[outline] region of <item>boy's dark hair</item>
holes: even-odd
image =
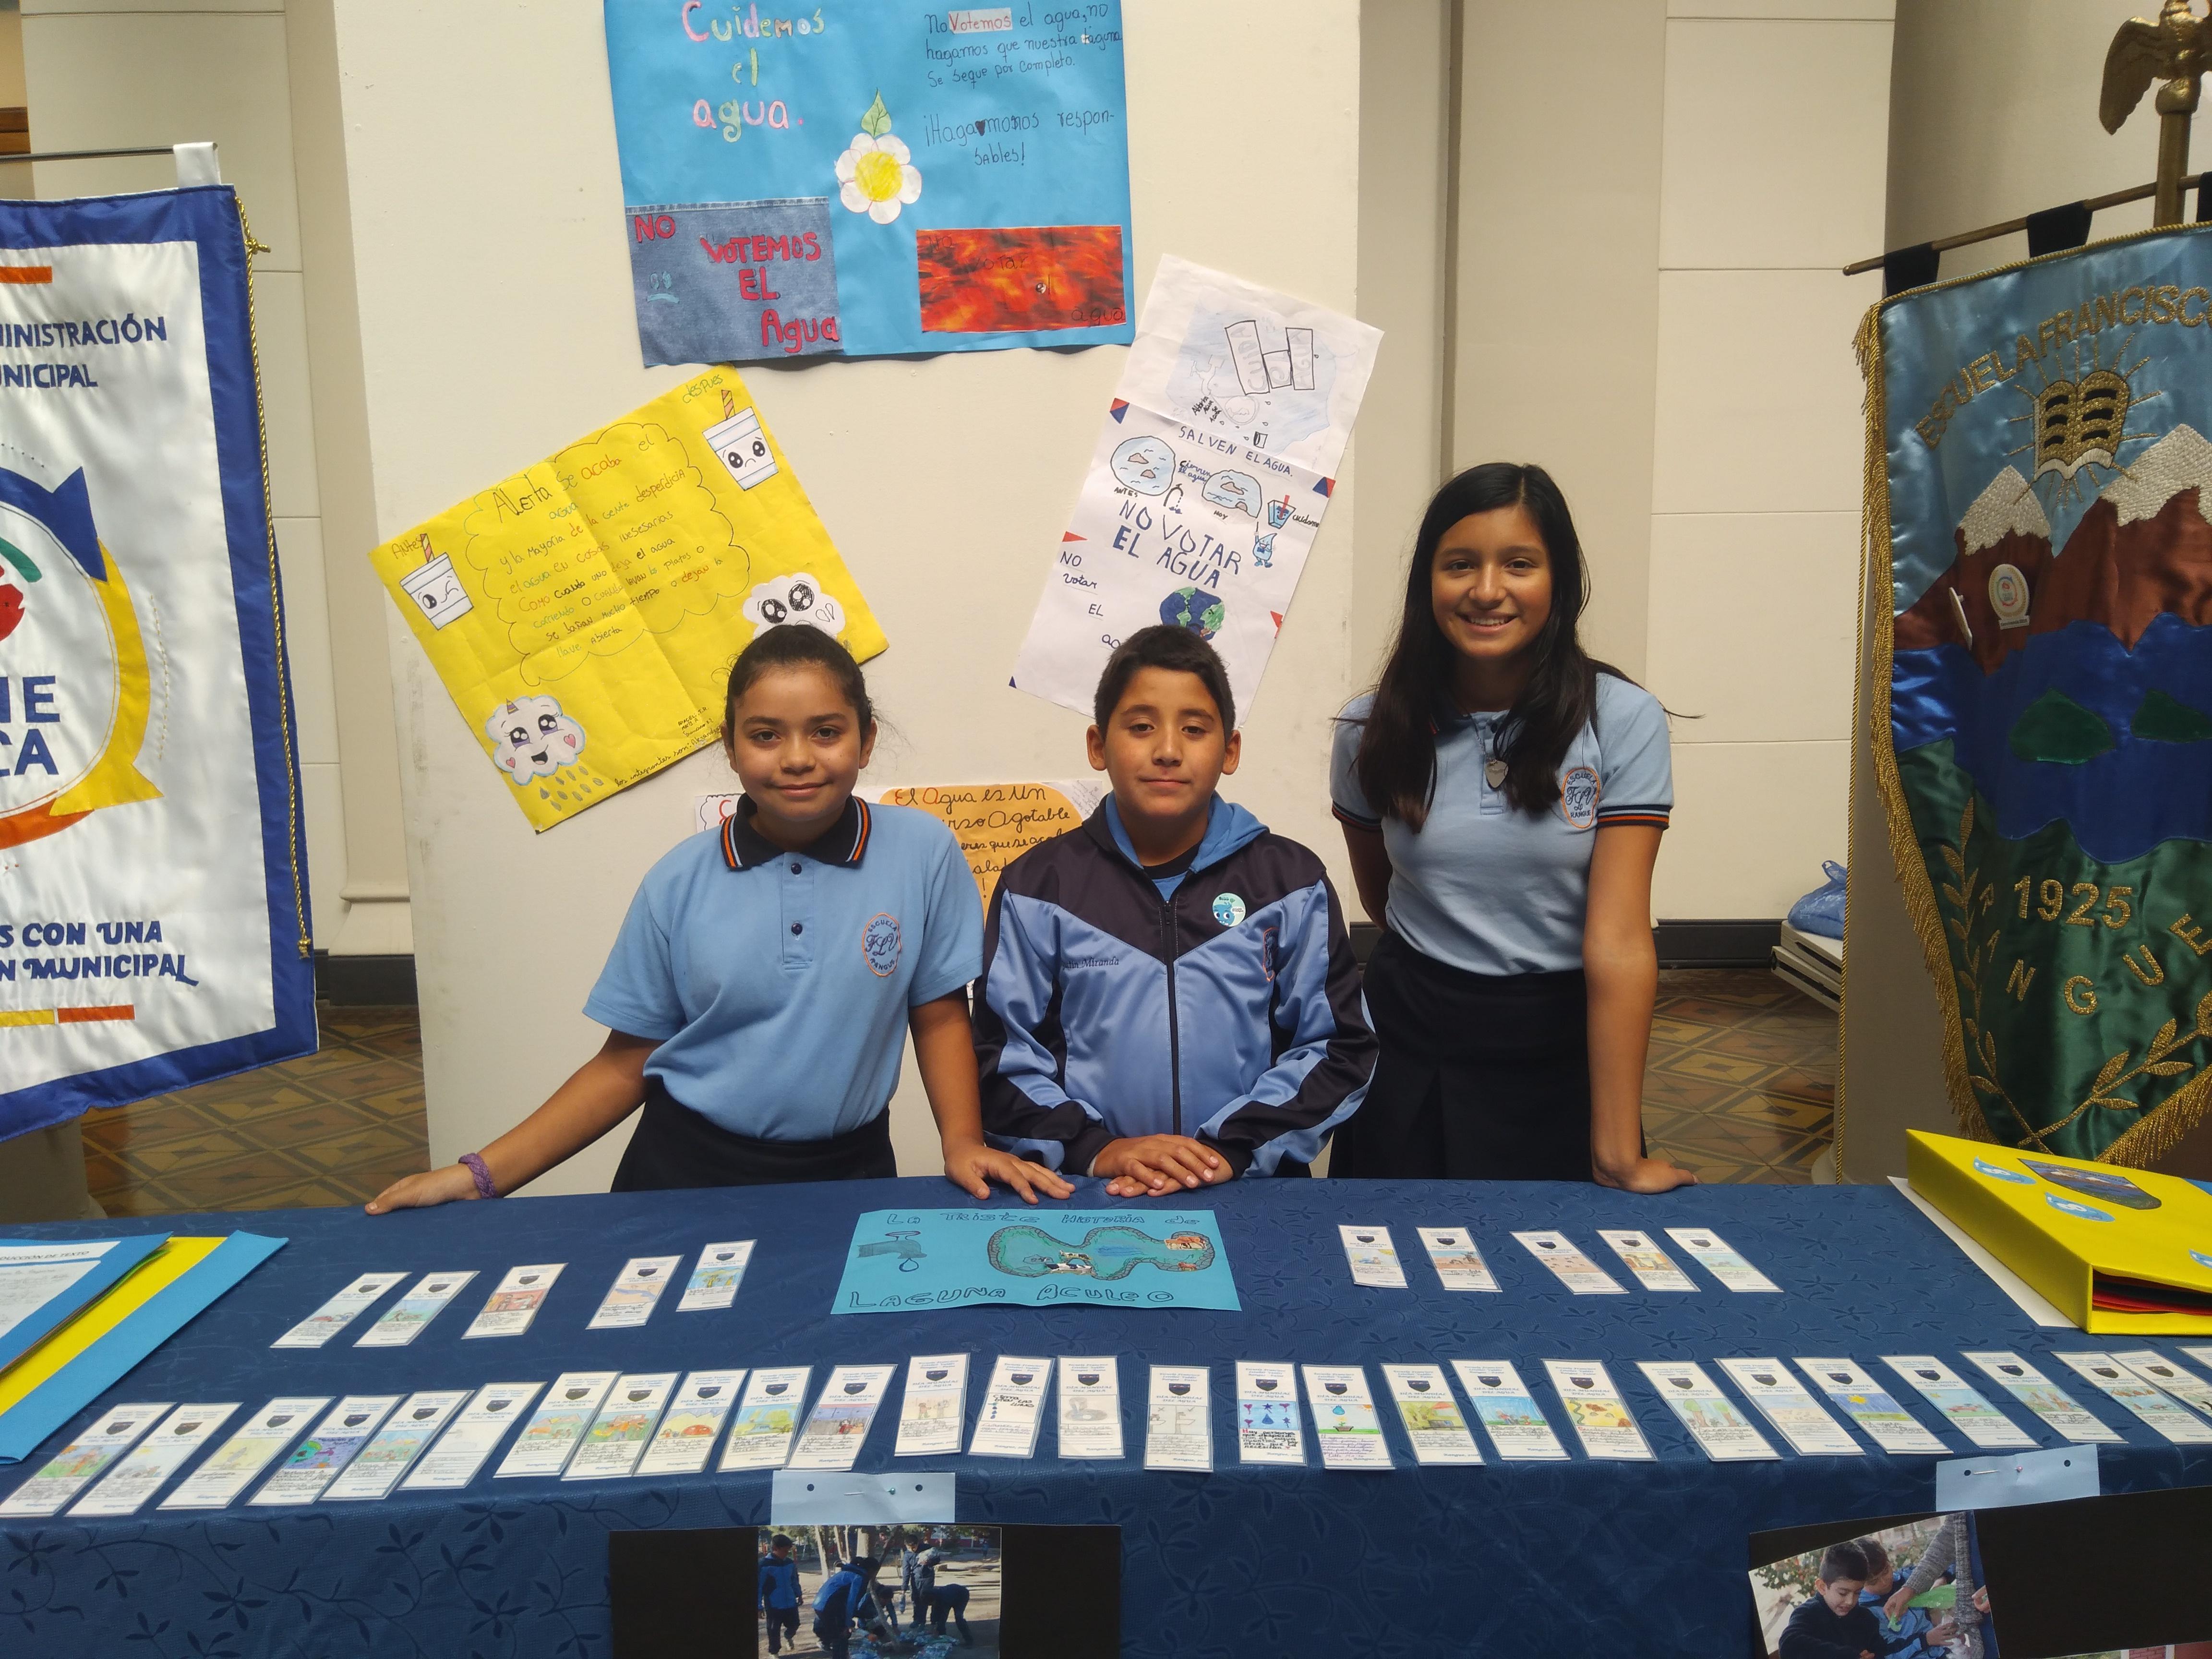
[[[751,684],[767,672],[790,666],[811,665],[823,669],[836,684],[842,696],[853,708],[864,733],[876,720],[861,669],[845,647],[832,635],[806,624],[788,624],[760,630],[732,663],[725,695],[723,734],[726,743],[732,735],[735,705]]]
[[[1236,730],[1234,699],[1222,659],[1206,640],[1186,628],[1161,623],[1138,630],[1115,649],[1101,674],[1094,696],[1094,722],[1103,733],[1131,679],[1142,668],[1156,668],[1193,674],[1201,681],[1215,704],[1225,733]]]
[[[772,1536],[769,1541],[772,1549],[792,1548],[793,1541],[787,1534],[779,1532]]]
[[[1856,1540],[1856,1546],[1864,1559],[1869,1576],[1877,1575],[1889,1570],[1892,1565],[1892,1559],[1885,1546],[1876,1538],[1867,1537]]]
[[[1823,1583],[1832,1584],[1846,1580],[1863,1583],[1870,1574],[1865,1553],[1855,1543],[1845,1542],[1830,1546],[1823,1552],[1818,1577]]]

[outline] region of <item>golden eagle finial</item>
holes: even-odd
[[[2100,91],[2100,118],[2107,132],[2118,132],[2154,81],[2161,82],[2154,106],[2161,120],[2154,225],[2163,226],[2179,223],[2182,180],[2186,173],[2190,122],[2199,100],[2200,80],[2212,52],[2212,18],[2194,17],[2188,0],[2165,0],[2156,22],[2136,17],[2122,24],[2108,48]]]

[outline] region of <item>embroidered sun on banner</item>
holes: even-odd
[[[1869,536],[1875,580],[1889,591],[1875,639],[1874,752],[1898,868],[1942,1005],[1948,1092],[1966,1130],[2014,1146],[2134,1164],[2154,1160],[2199,1121],[2212,1088],[2212,238],[2197,228],[2125,238],[1893,297],[1870,313],[1860,340],[1869,374]]]

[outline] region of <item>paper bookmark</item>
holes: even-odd
[[[646,1324],[682,1257],[635,1258],[627,1262],[588,1323],[588,1329],[629,1328]]]
[[[1575,1295],[1605,1294],[1626,1294],[1624,1288],[1600,1268],[1563,1233],[1553,1231],[1515,1232],[1512,1236],[1551,1271]]]
[[[546,1391],[543,1401],[495,1473],[495,1479],[560,1475],[619,1374],[605,1371],[566,1373],[557,1377]]]
[[[1778,1359],[1771,1358],[1724,1358],[1717,1363],[1756,1408],[1801,1455],[1864,1455],[1863,1449]]]
[[[307,1318],[290,1328],[271,1344],[272,1348],[319,1348],[386,1292],[405,1279],[404,1273],[373,1273],[362,1275],[331,1297]]]
[[[485,1384],[400,1482],[400,1490],[453,1490],[467,1486],[512,1426],[522,1418],[543,1385],[530,1382]]]
[[[1645,1290],[1658,1291],[1695,1291],[1698,1287],[1647,1234],[1632,1231],[1600,1230],[1599,1237],[1618,1255]]]
[[[2070,1395],[2016,1352],[1996,1351],[1966,1352],[1965,1357],[2064,1439],[2077,1443],[2118,1443],[2125,1438],[2080,1405]]]
[[[1050,1360],[1000,1357],[994,1366],[969,1449],[969,1455],[1025,1458],[1032,1456],[1040,1425],[1044,1396],[1048,1389],[1053,1368]]]
[[[1385,1364],[1381,1366],[1389,1391],[1418,1463],[1424,1465],[1460,1465],[1481,1463],[1482,1456],[1441,1368],[1427,1364]]]
[[[109,1470],[172,1406],[173,1402],[122,1404],[98,1415],[57,1454],[0,1504],[0,1516],[50,1516],[56,1513],[90,1482]]]
[[[894,1453],[895,1457],[959,1452],[963,1424],[968,1356],[963,1353],[915,1357],[909,1358]]]
[[[321,1493],[321,1502],[377,1500],[387,1497],[446,1423],[469,1397],[467,1390],[420,1391],[403,1401],[380,1430]]]
[[[239,1408],[240,1402],[180,1404],[69,1512],[73,1516],[119,1516],[135,1514]]]
[[[1547,1360],[1545,1367],[1589,1458],[1650,1461],[1653,1455],[1624,1400],[1601,1363]]]
[[[1113,1355],[1092,1358],[1061,1358],[1059,1363],[1058,1451],[1061,1460],[1119,1460],[1124,1455],[1116,1359]]]
[[[880,1365],[841,1365],[833,1370],[804,1427],[787,1465],[792,1469],[851,1470],[866,1441],[897,1366]]]
[[[1362,1365],[1334,1366],[1307,1364],[1301,1367],[1323,1468],[1385,1471],[1394,1467]]]
[[[1667,1234],[1710,1272],[1729,1291],[1742,1292],[1779,1292],[1780,1287],[1753,1266],[1717,1235],[1705,1228],[1668,1228]]]
[[[707,1244],[702,1249],[698,1261],[677,1306],[677,1311],[719,1310],[731,1307],[738,1291],[754,1247],[754,1240]]]
[[[1638,1364],[1661,1399],[1688,1430],[1702,1451],[1713,1462],[1776,1459],[1780,1455],[1702,1369],[1692,1362],[1645,1362]]]
[[[1340,1225],[1340,1234],[1355,1284],[1368,1287],[1407,1288],[1408,1285],[1387,1227]]]
[[[1212,1468],[1209,1370],[1201,1366],[1152,1365],[1150,1369],[1147,1405],[1147,1433],[1144,1467],[1152,1469],[1211,1472]]]
[[[629,1374],[617,1378],[562,1474],[565,1481],[623,1478],[631,1474],[650,1440],[681,1373]]]
[[[407,1346],[477,1275],[473,1270],[426,1274],[362,1334],[355,1345],[358,1347]]]
[[[744,1369],[691,1372],[672,1401],[635,1471],[640,1475],[703,1473],[747,1372]]]
[[[2033,1449],[2038,1444],[2033,1437],[1991,1405],[1978,1391],[1935,1355],[1883,1355],[1883,1363],[1898,1374],[1953,1426],[1978,1448],[1987,1449]]]
[[[1839,1409],[1883,1451],[1892,1454],[1947,1455],[1950,1449],[1922,1425],[1867,1372],[1850,1359],[1799,1358],[1795,1363],[1827,1400]]]
[[[511,1268],[463,1335],[464,1340],[522,1335],[526,1333],[565,1264],[532,1264]]]
[[[1510,1361],[1453,1360],[1452,1367],[1501,1460],[1564,1460],[1568,1456],[1531,1393]]]
[[[313,1504],[367,1444],[400,1398],[395,1395],[343,1397],[249,1501],[249,1507]]]
[[[1497,1291],[1500,1287],[1468,1231],[1453,1228],[1417,1228],[1417,1236],[1420,1238],[1444,1290],[1453,1291]]]
[[[227,1506],[257,1476],[301,1435],[314,1415],[330,1404],[329,1396],[277,1398],[269,1401],[158,1506],[161,1510],[220,1509]]]
[[[1242,1361],[1237,1363],[1239,1462],[1254,1464],[1304,1465],[1303,1431],[1297,1399],[1296,1375],[1291,1365]]]
[[[723,1472],[747,1469],[783,1468],[799,1426],[811,1367],[755,1369],[726,1439],[720,1468]]]

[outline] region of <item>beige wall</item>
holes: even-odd
[[[1453,462],[1536,459],[1561,479],[1589,553],[1595,595],[1583,627],[1591,649],[1644,682],[1679,714],[1672,732],[1677,806],[1654,880],[1658,918],[1775,918],[1820,880],[1820,861],[1844,853],[1857,495],[1857,385],[1849,342],[1879,284],[1836,271],[1881,239],[1890,24],[1887,0],[1624,0],[1578,9],[1466,0],[1453,398]]]
[[[2104,134],[2096,114],[2104,48],[2122,20],[2153,8],[2125,0],[1898,0],[1890,119],[1887,232],[1859,252],[1902,246],[2149,180],[2154,170],[2156,125],[2146,105],[2116,137]],[[1844,1177],[1866,1182],[1903,1171],[1905,1129],[1949,1130],[1956,1126],[1942,1077],[1940,1018],[1923,953],[1906,919],[1862,727],[1854,732],[1857,774],[1851,814],[1851,868],[1838,1153]],[[1954,278],[2026,257],[2024,234],[1944,254],[1940,275]],[[2091,234],[2100,237],[2148,227],[2148,202],[2099,215]]]
[[[350,495],[325,487],[343,469],[327,465],[317,437],[328,399],[318,397],[309,342],[309,313],[331,259],[327,226],[333,143],[324,134],[333,100],[313,84],[297,106],[283,0],[150,6],[143,0],[29,0],[21,19],[27,96],[36,110],[33,140],[43,151],[216,142],[224,179],[236,186],[255,235],[270,250],[254,259],[255,324],[267,431],[271,499],[282,569],[316,945],[341,951],[408,950],[404,902],[357,920],[349,915],[348,761],[356,770],[355,813],[373,829],[381,807],[384,835],[356,832],[374,878],[403,881],[382,617],[348,583],[366,526]],[[175,183],[172,160],[159,156],[39,164],[36,192],[47,198],[164,188]],[[358,653],[333,652],[332,599],[341,602],[341,641],[369,629],[375,648],[364,674]],[[338,420],[337,456],[359,453],[358,437]],[[343,319],[319,331],[325,346],[350,331]],[[295,137],[295,108],[314,133],[305,144]],[[359,734],[382,725],[380,757]],[[338,572],[336,588],[326,577],[326,556]]]
[[[338,0],[335,9],[368,430],[379,532],[391,535],[681,379],[681,371],[639,368],[599,12],[592,6],[546,8],[521,32],[507,9],[455,7],[426,0]],[[896,731],[880,745],[870,782],[1052,776],[1079,763],[1083,721],[1006,685],[1010,665],[1125,354],[1115,349],[954,355],[921,362],[836,362],[747,371],[773,427],[893,642],[870,681]],[[718,753],[700,754],[544,836],[533,836],[411,641],[393,654],[434,1158],[484,1141],[532,1106],[597,1044],[598,1034],[578,1013],[630,896],[647,866],[688,831],[695,795],[728,785]],[[1142,283],[1170,250],[1345,309],[1358,303],[1360,251],[1370,236],[1395,234],[1362,217],[1360,10],[1354,0],[1130,0],[1126,9],[1136,268]],[[1246,763],[1232,793],[1345,872],[1323,787],[1328,724],[1352,684],[1353,562],[1367,487],[1355,462],[1346,469],[1246,729]],[[909,1070],[893,1136],[909,1170],[935,1168],[932,1133]],[[604,1186],[618,1135],[539,1184],[549,1191]],[[1241,206],[1222,212],[1216,186],[1236,161],[1265,142],[1266,166],[1233,166]],[[1297,118],[1260,120],[1220,67]],[[950,468],[917,434],[940,434],[967,464]],[[483,65],[527,97],[485,96]],[[1006,603],[979,606],[976,592],[1005,592]]]

